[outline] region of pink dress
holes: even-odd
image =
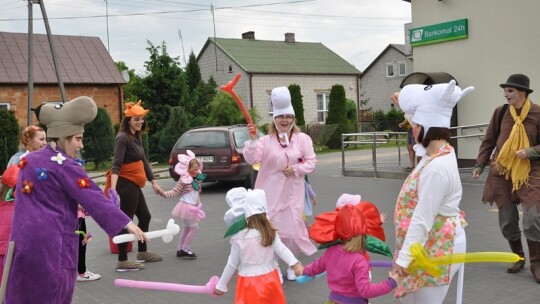
[[[201,220],[197,217],[197,213],[192,211],[194,207],[195,208],[202,208],[202,203],[200,200],[199,194],[202,190],[199,182],[199,190],[195,190],[191,184],[184,183],[179,180],[173,189],[165,192],[164,195],[166,198],[170,198],[174,196],[180,196],[180,200],[173,209],[171,213],[176,218],[184,220],[193,221],[197,221]]]
[[[316,157],[311,138],[303,133],[293,133],[288,146],[282,147],[275,134],[267,135],[260,138],[254,143],[248,141],[243,150],[243,154],[247,162],[251,164],[260,163],[260,168],[254,188],[265,190],[268,207],[268,215],[272,223],[278,231],[283,243],[295,254],[301,253],[309,256],[317,250],[310,240],[302,215],[304,207],[304,198],[305,194],[304,175],[315,171]],[[286,176],[280,171],[288,166],[292,166],[294,170],[294,175]]]

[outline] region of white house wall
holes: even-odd
[[[531,89],[536,91],[530,95],[532,102],[540,102],[540,98],[535,96],[540,93],[540,36],[537,32],[540,27],[540,19],[537,15],[540,11],[540,1],[476,0],[445,0],[441,1],[429,0],[413,0],[411,4],[412,14],[412,28],[441,23],[461,19],[468,19],[468,38],[459,40],[414,47],[413,52],[415,72],[448,72],[457,79],[461,87],[474,86],[476,90],[457,104],[458,125],[467,125],[488,123],[495,108],[506,102],[499,84],[504,83],[510,74],[521,73],[528,75],[531,81]],[[481,142],[478,138],[462,139],[458,142],[458,158],[475,160]],[[480,130],[468,130],[465,134],[476,133]]]
[[[312,123],[317,121],[317,102],[316,97],[318,92],[325,91],[329,94],[332,86],[336,84],[340,84],[344,86],[346,93],[346,97],[354,101],[358,106],[358,79],[357,75],[347,76],[289,75],[255,74],[251,75],[242,70],[243,69],[217,48],[217,72],[216,69],[216,59],[214,47],[211,43],[198,58],[198,63],[201,73],[202,79],[206,81],[213,76],[218,86],[218,88],[230,81],[237,73],[241,73],[241,78],[239,82],[235,87],[235,91],[242,100],[248,109],[253,105],[257,110],[261,118],[260,124],[271,122],[272,117],[268,113],[268,95],[272,88],[294,84],[300,85],[303,97],[304,113],[305,123]],[[253,91],[252,97],[250,93],[250,77]],[[229,74],[229,66],[232,66],[232,72]],[[253,96],[253,104],[251,99]]]
[[[412,60],[406,58],[404,54],[391,47],[387,52],[380,57],[368,71],[365,71],[361,79],[361,91],[362,95],[360,99],[369,101],[365,108],[372,108],[373,111],[382,110],[386,112],[391,109],[391,104],[390,95],[395,92],[400,90],[399,86],[404,78],[413,71],[413,65]],[[390,63],[394,66],[394,77],[386,77],[386,65]],[[406,66],[406,72],[404,76],[399,76],[399,62],[405,62]]]
[[[273,88],[281,86],[288,86],[292,84],[296,84],[300,86],[303,98],[304,116],[306,124],[317,123],[317,94],[324,91],[329,94],[332,86],[336,84],[341,84],[345,88],[346,98],[353,100],[358,105],[357,92],[357,76],[328,76],[306,75],[272,75],[258,74],[253,77],[254,106],[261,117],[261,124],[271,122],[272,118],[269,114],[268,98],[268,94]]]

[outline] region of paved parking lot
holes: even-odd
[[[231,185],[219,183],[203,184],[202,199],[207,218],[200,223],[200,230],[194,241],[192,248],[199,258],[195,260],[181,260],[175,256],[178,237],[168,244],[154,238],[148,248],[161,254],[165,259],[161,262],[147,264],[145,270],[129,273],[115,273],[116,256],[110,253],[106,234],[90,219],[86,222],[93,236],[88,248],[87,259],[88,270],[101,274],[102,279],[92,282],[77,283],[73,304],[118,303],[200,303],[232,303],[234,294],[234,279],[229,285],[230,292],[223,297],[215,298],[205,295],[114,287],[113,282],[116,278],[198,285],[204,285],[212,275],[221,275],[230,250],[228,239],[222,239],[226,228],[222,218],[227,208],[224,198]],[[331,210],[341,193],[361,194],[363,199],[374,202],[382,212],[392,215],[397,195],[402,184],[401,180],[340,176],[341,157],[339,153],[320,155],[317,171],[308,177],[319,199],[319,204],[314,208],[315,213]],[[492,303],[540,303],[540,284],[534,283],[527,261],[526,269],[518,274],[507,274],[505,264],[486,263],[468,264],[465,269],[465,281],[463,303],[483,304]],[[508,246],[500,234],[495,209],[480,202],[483,184],[472,182],[464,175],[462,209],[466,211],[469,225],[466,229],[468,242],[468,251],[509,251]],[[293,282],[284,282],[284,288],[288,303],[306,304],[311,303],[325,303],[329,291],[323,277],[303,285]],[[152,215],[151,230],[163,229],[178,198],[164,199],[155,196],[148,185],[144,190]],[[384,224],[390,248],[394,248],[393,225],[391,221]],[[373,281],[382,281],[388,273],[386,269],[373,269]],[[390,295],[372,299],[370,303],[399,303]],[[171,178],[159,179],[159,184],[166,190],[171,189],[175,183]],[[456,303],[456,290],[452,284],[445,303]],[[320,251],[312,257],[298,257],[305,265],[318,256]],[[368,159],[371,151],[358,152],[359,156]],[[373,260],[384,260],[382,256],[372,255]],[[130,260],[136,255],[132,251]]]

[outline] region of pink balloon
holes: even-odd
[[[214,276],[210,278],[207,284],[202,286],[171,283],[159,282],[142,281],[119,279],[117,279],[113,282],[116,286],[132,288],[146,289],[159,290],[180,292],[202,294],[206,293],[213,297],[217,297],[214,293],[215,288],[219,280],[219,276]]]

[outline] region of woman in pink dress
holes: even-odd
[[[291,102],[290,93],[286,87],[279,87],[272,90],[271,99],[273,110],[273,124],[269,124],[269,134],[258,139],[254,134],[255,126],[250,125],[250,139],[242,151],[247,162],[251,164],[260,163],[260,168],[254,188],[265,190],[268,206],[268,215],[272,223],[277,230],[283,242],[295,255],[299,254],[310,255],[317,251],[314,245],[310,240],[303,219],[302,214],[304,207],[304,176],[314,171],[316,162],[316,157],[311,138],[302,132],[295,124],[295,114]],[[296,280],[293,270],[288,268],[287,275],[288,280]]]

